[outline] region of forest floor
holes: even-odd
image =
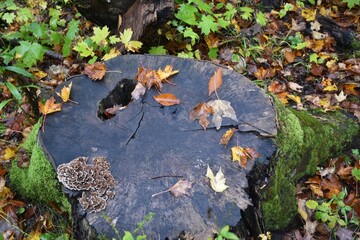
[[[23,198],[8,185],[8,170],[13,163],[24,168],[29,167],[29,155],[21,146],[28,136],[33,126],[42,115],[52,113],[41,106],[49,100],[45,97],[70,76],[82,73],[86,64],[109,59],[120,54],[165,54],[211,61],[222,64],[242,74],[286,105],[300,111],[315,109],[324,112],[341,111],[356,121],[360,121],[360,1],[285,1],[277,6],[259,7],[260,1],[202,1],[177,1],[175,18],[153,33],[152,38],[139,41],[131,40],[132,33],[129,29],[120,34],[105,27],[100,27],[83,18],[69,1],[30,1],[26,4],[11,0],[0,2],[0,135],[0,215],[3,234],[0,239],[70,239],[72,234],[70,225],[58,229],[57,223],[69,218],[55,203],[44,204]],[[360,163],[360,145],[354,145],[345,153],[332,157],[325,166],[319,166],[318,174],[309,177],[299,184],[297,198],[300,224],[282,233],[283,239],[359,239],[360,201],[359,197]],[[265,232],[261,239],[271,239]]]

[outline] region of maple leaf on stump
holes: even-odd
[[[210,122],[207,118],[212,114],[214,113],[213,108],[207,104],[203,102],[200,102],[190,113],[190,120],[193,121],[197,119],[199,120],[199,124],[206,130],[207,126],[211,123]]]
[[[56,98],[52,97],[46,101],[44,105],[42,102],[39,102],[39,109],[41,113],[45,115],[55,112],[61,111],[62,104],[60,103],[55,103],[55,99]]]
[[[95,81],[97,80],[101,80],[104,76],[107,70],[106,65],[102,62],[96,62],[93,64],[86,64],[85,68],[82,73],[83,74],[88,75],[91,79]]]

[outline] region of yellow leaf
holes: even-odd
[[[10,160],[10,159],[15,157],[16,156],[16,152],[12,149],[13,148],[7,147],[4,152],[4,159],[6,160]]]
[[[209,166],[209,165],[208,164],[207,169],[206,178],[207,176],[210,180],[210,185],[212,189],[216,192],[222,192],[228,188],[229,186],[228,187],[225,183],[226,179],[220,167],[220,169],[216,175],[217,176],[214,176],[213,172]]]
[[[288,94],[287,97],[288,98],[295,102],[295,103],[299,103],[297,104],[301,103],[301,98],[299,96],[291,95],[293,94]]]
[[[52,97],[46,101],[44,105],[42,102],[39,102],[39,109],[42,114],[46,115],[54,112],[61,111],[62,104],[60,103],[55,103],[55,99],[56,98]]]
[[[119,50],[115,48],[113,48],[108,52],[110,53],[105,54],[102,59],[104,61],[111,59],[121,54]]]
[[[126,45],[125,43],[125,48],[129,51],[135,52],[139,50],[141,48],[142,44],[142,42],[138,41],[131,40],[133,41],[129,41]]]
[[[232,155],[232,159],[234,162],[237,161],[239,162],[239,164],[242,168],[246,168],[247,163],[247,159],[252,157],[240,146],[236,146],[231,148]]]
[[[336,85],[334,83],[333,85],[327,86],[322,90],[324,91],[337,91],[338,89]]]
[[[161,68],[157,71],[157,73],[159,76],[160,80],[163,80],[168,78],[173,75],[177,74],[180,71],[178,70],[174,70],[173,72],[173,67],[171,65],[167,65],[164,69],[163,71]]]
[[[314,21],[315,19],[317,10],[307,9],[303,9],[302,11],[302,15],[306,20],[307,21]]]
[[[234,128],[230,128],[232,129],[227,130],[223,135],[219,143],[226,146],[234,134],[235,129]]]
[[[67,86],[69,87],[64,86],[61,91],[61,93],[55,93],[64,101],[62,102],[66,102],[69,101],[71,89],[72,87],[72,82]]]

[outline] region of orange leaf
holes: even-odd
[[[171,76],[176,74],[180,71],[178,70],[174,70],[173,72],[173,67],[171,65],[167,65],[164,69],[163,71],[161,68],[157,71],[157,73],[162,81],[165,80]]]
[[[159,103],[164,106],[171,106],[176,105],[181,103],[181,102],[174,94],[168,93],[164,93],[153,97]]]
[[[251,158],[247,152],[248,151],[244,150],[241,146],[236,146],[231,148],[232,156],[232,161],[238,161],[240,166],[245,169],[246,169],[247,161],[248,158]]]
[[[212,114],[214,113],[213,108],[207,104],[203,102],[200,102],[190,113],[190,120],[193,121],[197,119],[199,119],[199,124],[206,130],[207,127],[210,123],[210,121],[206,118],[209,117],[211,113]]]
[[[286,86],[283,84],[277,81],[272,81],[268,87],[268,90],[272,93],[276,93],[274,94],[284,92],[286,90]]]
[[[39,109],[41,113],[45,115],[55,112],[61,111],[62,104],[60,103],[55,103],[55,99],[56,98],[52,97],[46,101],[45,104],[39,102]]]
[[[291,51],[285,51],[285,55],[284,53],[285,58],[288,63],[292,63],[293,62],[295,58],[295,54]]]
[[[102,62],[96,62],[93,64],[86,64],[85,68],[82,73],[88,75],[91,79],[95,81],[97,80],[101,80],[104,76],[107,70],[106,65]]]
[[[69,101],[71,89],[72,87],[72,81],[67,87],[65,86],[62,88],[61,93],[55,93],[65,102]]]
[[[235,129],[233,128],[231,128],[225,132],[222,137],[219,143],[226,146],[227,145],[234,134]]]
[[[219,68],[210,79],[208,86],[209,96],[219,88],[222,84],[222,68]]]

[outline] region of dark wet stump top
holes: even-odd
[[[81,156],[105,156],[110,163],[112,174],[118,182],[115,198],[108,200],[108,205],[104,211],[114,222],[121,233],[125,230],[133,231],[147,213],[152,212],[156,214],[151,223],[145,225],[144,232],[151,239],[175,238],[183,231],[192,233],[199,239],[206,239],[213,231],[225,225],[235,226],[240,219],[240,209],[245,209],[251,202],[245,190],[248,186],[247,175],[254,166],[254,161],[248,161],[247,170],[240,168],[237,162],[232,162],[230,148],[237,145],[253,148],[262,155],[255,161],[266,165],[275,148],[271,136],[276,135],[275,112],[269,99],[263,91],[243,76],[231,70],[223,68],[223,84],[217,91],[219,98],[230,102],[236,113],[238,122],[224,118],[221,129],[217,131],[212,123],[205,132],[197,121],[189,121],[189,113],[199,102],[208,100],[208,82],[210,78],[219,67],[213,63],[166,56],[134,55],[124,55],[106,62],[108,70],[123,72],[121,73],[108,72],[102,81],[92,81],[86,76],[76,76],[69,79],[73,84],[70,98],[80,104],[65,103],[60,112],[46,116],[45,131],[39,135],[44,148],[55,167]],[[117,112],[116,116],[105,121],[99,118],[102,106],[108,97],[117,92],[122,96],[117,101],[127,101],[135,83],[128,79],[133,79],[139,66],[154,69],[164,68],[168,64],[180,72],[170,79],[176,86],[165,83],[162,92],[173,93],[181,100],[181,104],[169,107],[161,107],[152,97],[159,94],[156,89],[148,90],[144,97],[130,103],[126,109]],[[156,193],[168,189],[178,181],[177,177],[149,178],[160,176],[180,176],[194,182],[188,196],[174,197],[170,192],[152,197]],[[217,193],[210,188],[209,180],[205,177],[208,164],[215,173],[221,168],[225,175],[228,188],[222,193]],[[114,232],[99,213],[86,213],[86,219],[97,232],[115,236]],[[219,144],[222,135],[233,125],[239,129],[226,148]],[[214,93],[211,99],[217,99]]]

